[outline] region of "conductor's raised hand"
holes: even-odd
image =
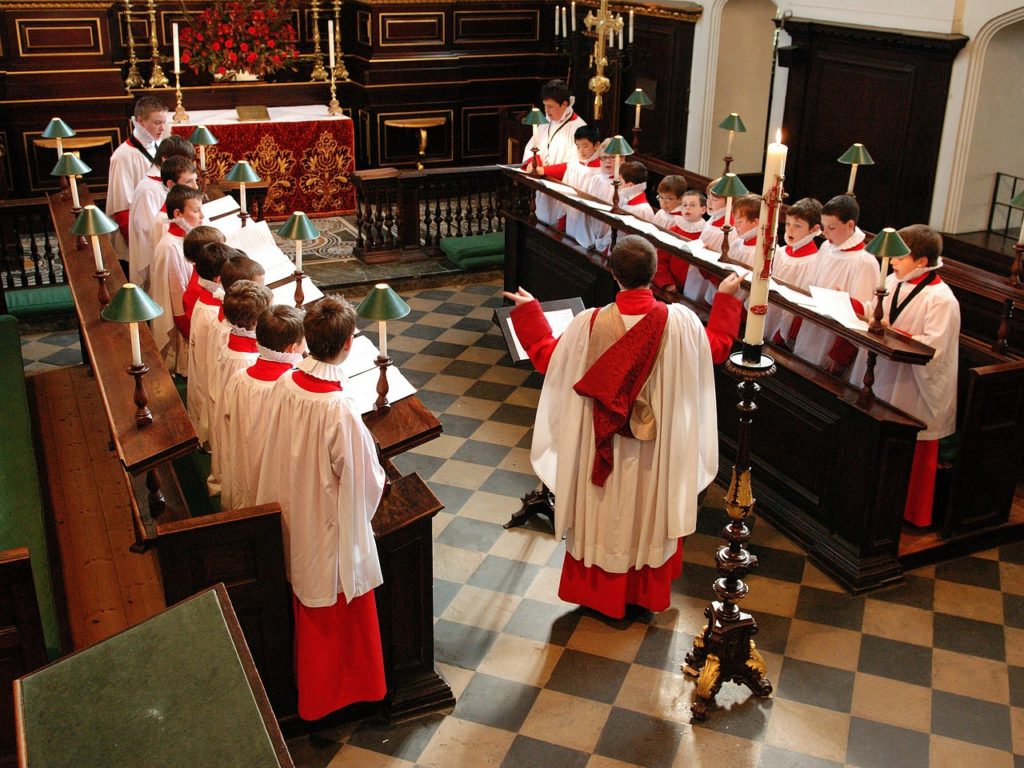
[[[718,287],[718,292],[727,295],[736,295],[742,284],[742,280],[737,273],[732,273],[721,281]]]
[[[515,292],[502,291],[502,296],[507,300],[511,301],[517,306],[521,306],[535,300],[531,294],[521,287]]]

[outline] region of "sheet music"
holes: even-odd
[[[281,285],[271,289],[274,297],[274,304],[282,304],[290,306],[294,306],[295,302],[295,284],[294,280],[289,280]],[[324,296],[323,292],[316,286],[308,276],[303,277],[302,287],[304,296],[304,306],[308,305]]]
[[[342,369],[347,377],[352,378],[376,367],[375,359],[379,356],[379,351],[375,344],[368,339],[366,335],[361,334],[354,337],[352,346],[348,355],[342,365]]]
[[[580,202],[590,208],[607,212],[609,212],[613,209],[611,205],[583,198],[579,198]]]
[[[202,207],[204,217],[209,220],[217,219],[232,214],[237,214],[239,210],[239,205],[229,194],[204,203]]]
[[[634,217],[634,221],[631,222],[631,226],[647,234],[656,235],[661,229],[653,223]]]
[[[572,187],[564,184],[548,180],[542,179],[542,183],[548,188],[554,191],[556,191],[564,195],[575,198],[578,197],[578,191]]]
[[[248,256],[261,264],[266,272],[264,280],[269,285],[294,274],[294,266],[275,241],[266,221],[254,222],[227,235],[227,244],[244,252]],[[307,293],[307,301],[311,300]]]
[[[814,298],[795,290],[772,281],[770,286],[772,291],[791,302],[806,307],[815,308]]]
[[[810,285],[810,291],[814,301],[814,309],[820,314],[833,318],[849,329],[861,331],[867,331],[869,325],[855,315],[848,292],[828,289]]]
[[[545,311],[543,314],[547,319],[552,331],[552,335],[557,339],[563,334],[573,319],[574,315],[571,309],[560,309],[562,310]],[[505,321],[507,323],[519,359],[527,360],[528,356],[519,339],[510,318]]]
[[[375,365],[372,370],[366,371],[350,378],[343,386],[343,391],[353,400],[357,410],[361,415],[374,410],[374,404],[377,398],[376,388],[379,378],[379,371]],[[416,389],[400,371],[392,364],[387,369],[387,380],[389,389],[387,397],[390,404],[415,394]]]

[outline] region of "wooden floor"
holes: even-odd
[[[70,634],[74,650],[90,646],[165,609],[155,552],[140,554],[128,550],[134,540],[130,502],[124,474],[114,452],[109,449],[109,432],[98,388],[84,366],[74,366],[27,376],[27,386],[40,446],[42,482],[46,505],[53,517],[62,571]]]

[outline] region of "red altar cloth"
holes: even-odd
[[[269,220],[283,220],[296,210],[320,217],[355,213],[355,191],[349,179],[355,170],[353,121],[346,117],[329,117],[323,104],[297,107],[268,108],[272,121],[238,123],[234,110],[208,110],[192,112],[190,122],[172,125],[173,133],[187,138],[197,125],[206,125],[220,142],[206,148],[207,183],[218,183],[239,159],[248,160],[256,172],[268,184],[263,214]]]

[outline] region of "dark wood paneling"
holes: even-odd
[[[444,45],[446,41],[446,20],[443,12],[418,12],[396,11],[381,13],[378,19],[379,45],[383,47],[418,45]]]
[[[535,9],[516,11],[494,9],[483,11],[455,11],[453,15],[453,41],[457,44],[472,44],[507,45],[511,43],[534,42],[539,39],[540,11]]]
[[[19,18],[15,22],[17,50],[19,58],[42,57],[56,57],[101,56],[106,52],[105,37],[105,29],[100,19],[72,13],[62,18],[28,17]]]

